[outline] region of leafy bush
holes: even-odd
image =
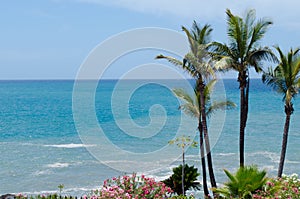
[[[157,182],[152,178],[148,178],[143,175],[141,177],[137,177],[135,173],[131,176],[126,175],[122,177],[115,178],[109,179],[104,181],[103,187],[99,190],[93,191],[92,199],[95,195],[97,199],[109,199],[109,198],[113,199],[117,198],[122,199],[160,199],[167,198],[167,195],[172,192],[171,188],[167,187],[163,182]]]
[[[200,174],[198,173],[198,169],[193,166],[189,166],[186,164],[185,163],[184,172],[184,188],[185,190],[189,190],[191,188],[198,190],[200,190],[200,183],[195,181],[198,179],[197,178]],[[182,165],[178,165],[180,166],[173,168],[173,173],[171,177],[163,181],[166,185],[170,187],[173,191],[179,195],[183,194],[182,191]]]
[[[269,199],[274,198],[295,199],[299,199],[300,197],[300,181],[297,174],[293,174],[289,176],[283,175],[282,178],[276,179],[269,179],[265,185],[264,186],[262,190],[257,191],[257,193],[253,194],[253,198],[256,199]]]
[[[252,194],[256,193],[257,190],[261,190],[267,181],[266,175],[266,171],[259,171],[257,167],[255,166],[245,166],[247,167],[242,167],[238,169],[238,170],[235,174],[231,174],[228,170],[224,170],[229,180],[225,185],[223,188],[219,188],[215,189],[216,193],[220,194],[220,198],[237,198],[248,199],[252,198]]]

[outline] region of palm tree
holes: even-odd
[[[240,96],[240,142],[239,140],[240,166],[244,167],[244,154],[245,132],[248,114],[249,88],[250,83],[249,68],[253,67],[257,72],[261,72],[262,65],[261,61],[266,60],[272,61],[276,59],[271,50],[267,47],[260,47],[259,43],[272,23],[271,21],[264,19],[254,20],[256,19],[255,10],[249,10],[244,19],[231,13],[229,9],[226,10],[227,18],[227,34],[229,41],[229,45],[217,42],[212,42],[210,49],[213,58],[218,61],[217,67],[221,70],[233,70],[238,72],[238,76],[237,81],[239,82]]]
[[[283,99],[285,104],[285,112],[286,116],[283,135],[281,154],[278,172],[278,177],[282,176],[286,152],[288,136],[289,127],[290,123],[290,118],[294,110],[292,100],[297,94],[299,90],[300,86],[300,57],[299,55],[300,49],[290,50],[287,55],[284,55],[279,46],[275,47],[279,54],[279,59],[280,61],[277,67],[273,71],[270,67],[268,71],[264,73],[262,78],[263,82],[270,86],[274,89],[279,93],[283,95]]]
[[[209,193],[206,180],[207,179],[206,174],[206,170],[205,153],[203,145],[204,140],[203,139],[203,132],[200,108],[201,110],[200,101],[200,96],[198,91],[195,87],[194,92],[194,96],[191,96],[182,89],[174,89],[173,91],[175,95],[184,101],[184,104],[180,105],[180,107],[179,108],[183,110],[186,114],[196,118],[198,118],[198,129],[200,136],[200,146],[201,162],[203,178],[203,186],[205,198],[209,198]],[[206,110],[206,116],[210,116],[214,111],[222,109],[228,109],[232,108],[236,106],[233,102],[229,101],[212,102],[210,96],[210,94],[216,82],[216,79],[213,79],[206,85],[204,93],[205,94]]]
[[[214,75],[214,71],[210,62],[209,61],[208,50],[207,52],[208,43],[210,40],[210,34],[212,30],[209,25],[206,25],[202,28],[194,21],[192,28],[189,32],[188,28],[182,27],[182,29],[185,33],[188,39],[190,46],[190,52],[186,54],[182,62],[172,57],[161,55],[159,55],[155,58],[160,59],[165,59],[174,64],[175,65],[180,66],[192,76],[196,81],[196,88],[199,94],[200,98],[200,102],[201,108],[200,107],[201,117],[201,129],[203,129],[205,144],[207,155],[208,166],[211,184],[212,187],[217,187],[214,174],[209,140],[208,133],[206,117],[205,106],[205,99],[204,95],[205,81]]]

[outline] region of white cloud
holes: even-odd
[[[224,20],[225,14],[225,9],[228,8],[232,10],[232,12],[241,15],[248,9],[252,8],[256,9],[258,17],[268,17],[281,26],[287,25],[288,27],[299,25],[298,21],[300,17],[300,12],[297,11],[300,6],[300,1],[294,0],[246,0],[244,1],[238,0],[176,0],[113,0],[109,1],[105,0],[77,0],[80,2],[95,3],[112,6],[120,7],[140,12],[173,17],[176,16],[194,19],[195,18],[200,18],[204,20],[211,20],[215,21]]]

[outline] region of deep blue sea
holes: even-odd
[[[0,195],[7,193],[23,193],[58,192],[58,184],[64,184],[64,193],[69,194],[83,195],[93,189],[99,188],[105,179],[135,171],[162,180],[172,174],[171,169],[181,163],[181,151],[175,146],[168,145],[168,141],[181,134],[196,135],[195,140],[199,138],[197,134],[197,122],[192,118],[184,115],[178,108],[181,102],[173,95],[171,89],[186,86],[181,80],[163,80],[159,82],[150,80],[103,80],[99,82],[85,81],[75,84],[71,81],[0,81]],[[275,176],[279,161],[283,128],[285,118],[282,97],[264,85],[258,80],[251,80],[250,95],[249,116],[246,131],[246,165],[256,164],[259,168],[268,170],[268,176]],[[212,154],[217,183],[222,184],[227,180],[223,170],[235,171],[239,163],[238,153],[239,123],[239,89],[236,80],[223,80],[224,88],[217,83],[215,94],[217,100],[220,95],[218,89],[223,90],[227,100],[231,100],[237,104],[237,109],[217,112],[209,118],[209,124],[212,146]],[[294,101],[295,112],[292,116],[289,135],[287,155],[284,170],[285,174],[300,173],[300,101]],[[199,148],[189,148],[186,153],[186,160],[188,164],[200,167]]]

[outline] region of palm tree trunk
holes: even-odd
[[[249,99],[249,95],[250,79],[248,74],[247,76],[246,83],[245,98],[245,108],[244,106],[245,110],[244,124],[244,128],[246,128],[246,125],[248,117],[248,105]]]
[[[182,168],[182,193],[185,197],[184,181],[185,177],[184,173],[185,174],[184,168],[185,166],[185,157],[184,146],[182,149],[182,159],[183,163]]]
[[[203,81],[199,81],[198,89],[199,89],[201,109],[201,114],[202,124],[204,135],[205,144],[207,155],[208,167],[210,178],[212,188],[216,188],[217,187],[214,174],[213,167],[211,152],[209,139],[207,125],[206,119],[205,102],[204,89],[205,85],[204,85]]]
[[[248,110],[248,100],[249,88],[247,85],[247,80],[246,71],[241,72],[243,73],[239,73],[239,77],[238,80],[240,84],[240,134],[239,145],[240,161],[240,167],[244,167],[244,157],[245,139],[245,129],[247,120]],[[245,89],[246,87],[246,91]]]
[[[206,166],[205,156],[203,136],[203,130],[201,120],[201,118],[199,118],[198,128],[200,136],[200,151],[201,157],[202,173],[203,182],[204,197],[206,198],[210,198],[209,196],[209,192],[207,184]]]
[[[287,146],[288,136],[290,121],[290,117],[293,111],[293,109],[292,105],[288,106],[287,104],[285,107],[286,119],[284,129],[282,144],[281,155],[279,164],[278,173],[278,177],[281,178],[282,176],[284,164],[286,152]]]

